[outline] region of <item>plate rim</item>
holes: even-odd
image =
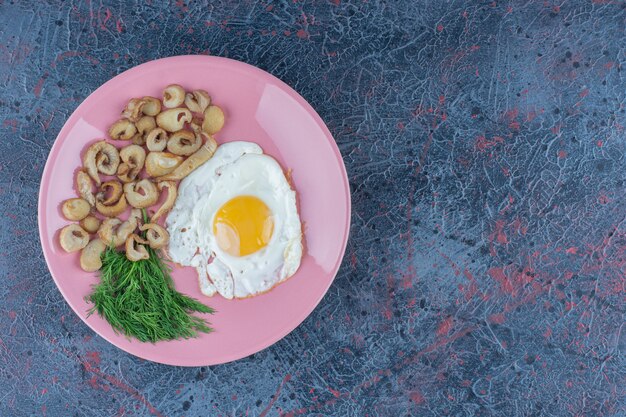
[[[283,339],[305,321],[318,306],[334,281],[342,264],[350,235],[351,221],[351,195],[348,175],[343,158],[334,137],[321,117],[308,101],[289,85],[269,72],[248,63],[230,58],[207,55],[192,55],[172,56],[151,60],[130,68],[109,79],[83,99],[67,119],[57,135],[46,158],[46,162],[40,179],[37,216],[39,239],[48,271],[65,302],[80,319],[97,335],[119,349],[131,355],[151,362],[174,366],[192,367],[220,365],[249,357],[268,348]],[[117,344],[116,340],[103,335],[87,320],[87,316],[83,317],[83,312],[79,312],[70,302],[59,284],[58,278],[50,267],[49,254],[50,249],[44,240],[43,235],[44,228],[42,222],[44,211],[44,205],[42,199],[44,192],[49,189],[50,181],[46,180],[52,167],[51,156],[56,155],[60,145],[59,138],[67,135],[70,129],[74,127],[79,117],[79,112],[89,99],[119,77],[139,71],[145,67],[157,66],[165,63],[188,59],[202,61],[207,60],[242,67],[262,79],[272,82],[277,85],[307,111],[324,133],[334,153],[343,174],[341,179],[346,197],[346,211],[345,228],[343,232],[344,238],[337,262],[331,273],[332,277],[321,294],[304,316],[293,321],[293,325],[287,327],[275,336],[262,340],[254,347],[230,356],[226,355],[220,360],[203,363],[174,363],[177,361],[160,360],[146,357],[140,353],[131,352]]]

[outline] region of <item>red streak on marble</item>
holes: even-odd
[[[422,394],[418,391],[414,391],[409,394],[409,396],[410,400],[414,403],[417,404],[421,404],[425,402],[425,400]]]
[[[46,71],[43,76],[38,80],[38,82],[33,89],[33,94],[37,97],[39,97],[41,94],[42,88],[46,78],[48,75],[48,73]]]
[[[269,412],[278,398],[283,387],[286,382],[290,381],[292,375],[288,374],[287,374],[282,381],[278,387],[275,393],[273,398],[270,401],[267,406],[259,415],[259,417],[265,417]]]
[[[437,336],[442,336],[447,335],[450,331],[453,325],[453,319],[452,317],[448,317],[439,325],[436,331]]]

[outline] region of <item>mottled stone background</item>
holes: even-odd
[[[626,305],[625,112],[626,10],[623,1],[317,1],[175,3],[104,1],[0,1],[0,416],[474,416],[626,416]],[[342,269],[322,303],[299,328],[271,348],[235,363],[207,368],[178,368],[145,362],[123,352],[98,337],[71,312],[48,273],[39,245],[36,211],[39,181],[48,152],[64,121],[89,93],[118,73],[148,60],[179,54],[207,54],[230,57],[256,65],[289,83],[311,103],[327,123],[343,154],[354,196],[351,237]]]

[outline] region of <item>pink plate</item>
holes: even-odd
[[[346,171],[339,151],[331,134],[317,113],[298,93],[277,78],[253,66],[229,59],[206,56],[178,56],[145,63],[120,74],[96,90],[76,109],[60,132],[51,150],[42,178],[39,200],[39,228],[44,255],[52,275],[59,289],[76,314],[97,333],[118,347],[141,358],[166,364],[186,366],[214,365],[240,359],[272,345],[297,327],[313,310],[329,288],[339,267],[345,250],[350,225],[350,195]],[[81,154],[87,144],[102,137],[130,98],[148,95],[160,97],[163,87],[171,83],[179,83],[187,89],[207,89],[215,103],[223,108],[227,118],[225,127],[217,136],[218,143],[239,140],[253,141],[261,145],[265,152],[278,160],[285,169],[291,168],[293,183],[299,195],[300,213],[304,226],[306,252],[299,270],[292,278],[265,294],[249,299],[229,301],[219,296],[207,298],[200,293],[194,269],[176,267],[173,276],[177,289],[215,308],[217,313],[207,316],[216,331],[194,339],[155,343],[142,343],[115,333],[108,323],[95,314],[88,318],[86,313],[90,306],[84,299],[98,279],[97,274],[83,272],[79,266],[79,254],[66,254],[58,245],[58,230],[70,222],[63,218],[59,208],[62,201],[75,195],[73,184],[75,170],[81,165]]]

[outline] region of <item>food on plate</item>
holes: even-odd
[[[184,102],[188,109],[194,113],[203,113],[207,107],[211,104],[211,99],[208,93],[204,90],[195,90],[191,93],[186,93]]]
[[[98,239],[91,240],[82,250],[80,257],[80,265],[83,270],[89,272],[94,272],[100,269],[102,265],[101,256],[105,250],[107,246],[102,240]]]
[[[181,130],[173,133],[167,142],[167,151],[176,155],[185,156],[189,156],[199,149],[203,142],[201,137],[193,132],[188,130]]]
[[[137,132],[132,138],[132,143],[136,145],[144,145],[146,141],[146,135],[154,129],[156,128],[156,119],[152,116],[142,116],[135,124]]]
[[[149,223],[139,226],[140,231],[145,231],[146,239],[150,247],[154,249],[161,249],[166,246],[169,242],[169,234],[166,229],[159,225],[155,223]]]
[[[156,116],[156,122],[158,126],[162,128],[168,132],[175,132],[183,129],[185,123],[191,122],[192,118],[192,114],[188,109],[184,108],[173,108],[167,110],[160,113]]]
[[[90,233],[96,233],[100,227],[101,223],[100,219],[92,215],[88,215],[88,216],[81,220],[80,219],[79,225],[85,230]]]
[[[129,100],[126,106],[122,112],[123,120],[127,120],[133,123],[138,121],[142,117],[143,113],[143,108],[148,101],[143,98],[133,98]]]
[[[103,221],[98,231],[98,236],[103,242],[109,246],[117,247],[125,243],[126,239],[134,232],[138,225],[138,220],[136,211],[140,211],[134,208],[127,220],[123,221],[117,218],[108,218]]]
[[[126,210],[127,206],[126,198],[123,192],[123,186],[118,180],[110,180],[100,184],[100,190],[96,195],[96,208],[99,213],[107,217],[115,217],[122,213]]]
[[[117,146],[105,139],[100,139],[86,147],[82,159],[83,165],[76,171],[75,184],[78,197],[62,201],[61,210],[66,219],[80,223],[66,226],[59,231],[59,245],[67,252],[80,252],[79,263],[81,268],[88,272],[100,271],[100,281],[88,298],[94,305],[89,314],[96,312],[107,320],[115,330],[143,341],[155,341],[194,337],[199,333],[212,331],[205,319],[194,316],[193,312],[212,313],[213,309],[176,291],[163,258],[170,238],[167,229],[156,223],[172,209],[177,197],[177,183],[211,158],[217,146],[214,138],[202,130],[204,112],[212,100],[206,91],[198,90],[188,93],[179,85],[169,85],[164,92],[164,102],[151,96],[130,99],[121,113],[121,118],[110,125],[108,131],[109,138],[116,143],[127,143]],[[159,206],[155,207],[163,190],[168,195]],[[150,219],[147,211],[151,206],[153,214]],[[91,241],[90,234],[96,235]]]
[[[155,204],[159,197],[159,193],[154,183],[148,179],[139,180],[141,181],[128,183],[124,185],[124,191],[127,201],[132,207],[139,208],[144,208],[149,207]]]
[[[101,140],[91,145],[86,152],[83,159],[83,165],[87,172],[96,183],[98,185],[102,184],[99,176],[99,172],[108,175],[115,175],[120,161],[119,152],[117,148],[104,140]]]
[[[149,151],[162,151],[166,148],[168,140],[168,134],[164,129],[160,128],[155,128],[148,133],[146,137],[146,145]]]
[[[169,173],[157,178],[161,181],[170,180],[181,180],[187,176],[211,158],[217,148],[217,144],[211,136],[207,136],[206,142],[201,146],[199,150],[192,154],[173,170]]]
[[[181,164],[184,158],[180,156],[172,154],[168,152],[162,152],[154,151],[148,153],[145,165],[147,174],[151,177],[160,177],[171,172]]]
[[[228,299],[252,296],[264,292],[293,275],[299,267],[302,255],[302,229],[296,206],[296,196],[278,163],[271,157],[264,154],[258,145],[248,142],[230,142],[219,146],[212,157],[183,180],[179,185],[177,198],[173,208],[166,220],[166,227],[170,235],[169,252],[172,260],[182,265],[196,267],[202,292],[208,296],[217,292]]]
[[[59,236],[59,241],[62,248],[67,252],[75,252],[84,248],[88,244],[89,240],[89,234],[77,224],[70,224],[61,229]]]
[[[219,106],[214,105],[210,105],[205,109],[204,114],[204,120],[202,124],[202,130],[209,134],[214,134],[221,130],[224,126],[225,118],[224,114],[222,110]]]
[[[122,161],[119,165],[117,171],[117,175],[120,180],[125,183],[134,181],[136,179],[143,168],[146,157],[146,153],[143,147],[135,144],[122,148],[119,154]]]
[[[76,177],[76,189],[80,197],[86,200],[92,207],[95,206],[95,196],[93,193],[93,182],[90,176],[83,170],[78,170]]]
[[[192,313],[214,313],[213,309],[190,297],[176,291],[167,266],[152,248],[144,246],[149,258],[131,262],[125,254],[110,247],[106,248],[102,256],[100,272],[100,283],[95,286],[92,292],[87,298],[93,305],[88,314],[96,312],[110,323],[115,331],[143,342],[152,342],[197,337],[199,332],[210,333],[212,329],[203,317],[196,316]]]
[[[90,205],[88,201],[82,198],[71,198],[63,202],[61,207],[63,214],[66,219],[74,221],[78,221],[83,219],[89,215],[90,211]]]
[[[193,313],[213,313],[211,308],[176,291],[165,259],[196,268],[202,293],[208,296],[218,293],[228,299],[251,297],[265,292],[294,275],[300,265],[303,251],[302,226],[296,203],[296,194],[279,163],[253,142],[230,142],[219,146],[213,136],[223,128],[225,121],[224,110],[214,104],[206,90],[185,91],[178,83],[164,88],[162,100],[149,96],[131,98],[121,113],[121,118],[110,125],[107,139],[100,139],[86,147],[75,180],[78,197],[65,200],[61,206],[64,217],[76,223],[65,226],[59,233],[59,243],[66,252],[80,252],[79,263],[82,269],[89,272],[99,271],[100,281],[87,298],[93,305],[88,314],[96,312],[110,323],[115,331],[140,340],[152,342],[192,337],[212,330],[206,320]]]
[[[144,96],[142,99],[144,102],[142,109],[143,114],[150,116],[155,116],[160,113],[162,108],[161,101],[157,98],[149,96]]]
[[[168,108],[173,108],[181,106],[183,104],[185,97],[185,90],[179,85],[175,84],[171,84],[164,89],[163,94],[163,105]]]
[[[125,253],[128,260],[135,262],[141,260],[146,260],[150,257],[144,244],[148,243],[147,241],[136,234],[133,233],[126,239],[125,244]]]
[[[129,140],[133,138],[137,132],[137,129],[135,125],[131,120],[127,119],[121,119],[111,125],[108,132],[110,137],[115,140]]]
[[[177,187],[174,181],[162,181],[156,184],[161,194],[165,188],[167,191],[167,198],[154,214],[152,215],[151,220],[152,223],[156,223],[160,217],[169,212],[173,206],[177,197]]]

